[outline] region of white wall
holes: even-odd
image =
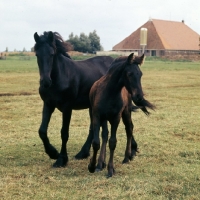
[[[131,55],[129,54],[134,53],[134,55],[138,55],[138,52],[130,51],[130,52],[116,51],[98,51],[97,50],[96,55],[113,55],[126,56]]]

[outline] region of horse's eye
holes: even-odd
[[[128,76],[130,77],[133,76],[133,72],[128,72],[127,75]]]

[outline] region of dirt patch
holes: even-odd
[[[22,92],[18,93],[0,93],[0,97],[3,96],[28,96],[36,94],[34,93],[25,92]]]

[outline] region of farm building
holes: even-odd
[[[139,55],[142,51],[140,44],[140,32],[141,28],[147,28],[147,44],[145,48],[145,54],[148,56],[159,56],[178,55],[199,54],[200,42],[200,38],[199,34],[194,31],[185,24],[184,21],[180,22],[154,19],[150,19],[150,20],[140,27],[130,35],[120,42],[113,47],[112,51],[124,51],[129,52],[131,51],[138,52]]]

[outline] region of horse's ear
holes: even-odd
[[[127,61],[128,62],[126,63],[131,64],[134,56],[134,53],[132,53],[128,56]]]
[[[38,34],[36,33],[38,32],[35,32],[34,37],[36,43],[39,42],[40,38]]]
[[[52,31],[50,31],[48,35],[48,41],[51,43],[55,42],[54,41],[54,35]]]

